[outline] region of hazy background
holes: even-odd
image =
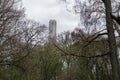
[[[77,15],[73,12],[72,8],[71,4],[72,5],[73,4],[68,3],[68,5],[66,9],[66,4],[63,3],[58,0],[59,1],[55,0],[23,0],[22,3],[23,1],[23,6],[25,7],[27,18],[32,19],[36,21],[40,21],[41,24],[44,24],[48,26],[49,20],[51,19],[55,19],[57,22],[57,33],[64,32],[62,31],[70,30],[70,31],[74,29],[74,28],[78,26],[79,20],[79,15]],[[72,10],[72,12],[67,11],[67,9],[68,9]],[[74,3],[73,1],[72,3]]]

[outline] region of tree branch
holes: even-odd
[[[64,55],[69,55],[81,58],[91,58],[89,59],[94,58],[98,58],[106,56],[110,55],[109,54],[109,52],[108,52],[105,54],[98,55],[90,56],[81,55],[77,55],[73,53],[67,52],[59,47],[55,44],[54,44],[56,48],[60,50],[60,51],[64,53]]]
[[[87,43],[84,47],[86,47],[96,39],[101,36],[103,35],[107,35],[109,33],[103,33],[99,34],[93,38],[89,41]]]
[[[11,63],[0,63],[0,65],[4,65],[3,66],[7,65],[14,66],[20,69],[24,72],[25,72],[25,69],[22,67],[18,65]]]

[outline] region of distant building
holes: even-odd
[[[57,25],[56,20],[50,20],[49,23],[49,42],[55,43],[56,41],[56,27]]]

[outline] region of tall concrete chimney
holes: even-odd
[[[57,26],[56,20],[50,20],[49,23],[49,42],[55,43],[56,41],[56,24]]]

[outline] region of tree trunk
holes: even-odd
[[[112,69],[112,74],[113,80],[120,80],[119,71],[118,57],[117,53],[117,49],[115,37],[113,26],[113,23],[111,18],[110,13],[112,13],[111,4],[111,0],[104,0],[105,7],[106,11],[106,23],[108,35],[109,48],[110,54],[110,58]]]

